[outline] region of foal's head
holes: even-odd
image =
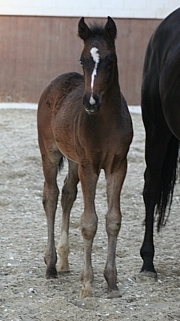
[[[82,65],[84,74],[85,84],[85,93],[83,101],[88,114],[94,114],[98,112],[104,95],[107,89],[111,86],[114,79],[114,74],[116,71],[117,59],[115,49],[115,40],[117,32],[116,26],[112,18],[108,17],[107,23],[104,27],[96,25],[88,27],[83,18],[80,19],[78,27],[78,34],[80,38],[84,40],[84,48],[81,55],[80,61]]]

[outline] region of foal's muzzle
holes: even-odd
[[[91,114],[95,114],[98,113],[101,103],[101,98],[97,95],[88,95],[86,94],[83,99],[83,103],[85,107],[85,109],[87,113],[93,115]]]

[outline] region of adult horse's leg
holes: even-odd
[[[145,206],[145,231],[143,243],[140,252],[141,256],[143,260],[143,264],[141,272],[149,272],[156,273],[153,262],[154,254],[154,242],[153,238],[154,216],[154,210],[160,196],[162,180],[162,172],[168,145],[172,136],[166,124],[162,114],[156,113],[155,119],[152,119],[152,115],[143,114],[143,118],[146,131],[146,143],[145,150],[146,168],[144,176],[145,182],[143,191],[143,195]]]
[[[69,253],[69,242],[68,238],[69,230],[69,224],[70,212],[77,195],[77,185],[79,181],[78,172],[78,164],[75,163],[71,161],[68,161],[69,167],[68,173],[65,179],[63,188],[62,189],[61,206],[62,204],[62,214],[61,235],[60,240],[59,242],[57,251],[60,259],[57,266],[57,270],[58,272],[62,272],[69,271],[68,255]]]
[[[92,259],[91,257],[93,240],[96,233],[98,220],[95,209],[95,192],[97,183],[98,175],[91,169],[87,165],[85,169],[83,166],[79,166],[79,171],[78,169],[79,176],[81,183],[84,201],[84,209],[83,213],[81,217],[81,230],[83,238],[84,244],[84,265],[82,273],[82,280],[83,284],[80,296],[83,298],[86,297],[91,296],[92,293],[91,284],[93,280]]]
[[[125,158],[121,163],[120,168],[117,172],[117,170],[112,173],[111,174],[111,170],[105,171],[107,182],[107,189],[108,211],[106,217],[106,229],[108,237],[108,249],[106,265],[104,271],[104,276],[106,280],[108,285],[108,290],[112,293],[110,293],[109,297],[116,297],[120,296],[117,284],[117,279],[116,260],[115,262],[116,255],[116,251],[117,239],[121,225],[121,220],[120,199],[120,195],[122,187],[126,173],[127,167],[127,161]]]

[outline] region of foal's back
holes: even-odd
[[[48,142],[46,140],[46,145],[49,141],[49,148],[51,149],[52,140],[56,146],[61,141],[62,143],[61,150],[63,153],[63,140],[65,140],[65,144],[70,146],[72,137],[71,136],[73,123],[75,114],[80,112],[83,108],[82,100],[84,88],[84,80],[83,76],[78,73],[74,72],[70,72],[61,75],[54,79],[44,90],[41,96],[38,107],[38,128],[39,136],[49,136]],[[68,157],[67,153],[64,154]],[[48,149],[48,146],[45,147]],[[63,136],[67,136],[66,138]]]
[[[40,98],[38,109],[39,117],[41,122],[41,118],[45,112],[50,116],[49,122],[54,118],[59,110],[63,105],[70,104],[75,106],[78,105],[81,109],[83,104],[82,103],[82,99],[84,87],[84,80],[83,76],[76,72],[71,72],[62,74],[57,77],[53,80],[51,82],[44,90]],[[67,113],[69,108],[67,107]]]

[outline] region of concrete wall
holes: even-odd
[[[79,63],[80,55],[83,43],[77,36],[77,26],[79,18],[60,17],[0,16],[0,63],[1,67],[0,80],[0,101],[27,102],[37,102],[40,94],[43,89],[51,79],[62,73],[70,71],[74,71],[83,72]],[[140,103],[140,92],[142,68],[145,50],[150,36],[161,20],[133,19],[115,19],[118,31],[118,36],[116,42],[116,46],[118,58],[119,71],[121,88],[129,104],[135,105]],[[87,18],[87,22],[93,22],[94,18]],[[97,20],[105,22],[104,18]]]
[[[140,103],[140,93],[142,69],[145,51],[150,36],[166,13],[170,13],[171,9],[175,8],[179,1],[173,0],[170,5],[166,0],[153,1],[141,0],[116,0],[112,2],[108,0],[85,0],[78,0],[78,6],[71,0],[64,2],[57,0],[50,0],[46,1],[38,0],[0,0],[0,63],[1,67],[0,80],[0,101],[27,102],[37,102],[41,92],[48,82],[62,72],[75,71],[81,72],[81,68],[79,64],[79,59],[82,48],[82,42],[77,36],[77,26],[80,15],[87,17],[86,21],[91,23],[95,20],[105,23],[107,14],[114,17],[117,25],[118,33],[116,44],[119,66],[120,82],[122,90],[129,104],[136,105]]]

